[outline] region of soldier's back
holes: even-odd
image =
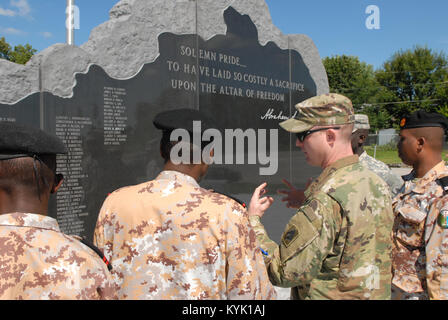
[[[95,240],[98,246],[102,248],[114,267],[113,273],[120,287],[119,298],[130,299],[227,299],[231,298],[256,299],[266,299],[274,293],[268,281],[261,254],[257,249],[255,235],[249,226],[247,214],[240,204],[226,196],[203,189],[190,177],[179,173],[163,171],[155,180],[135,186],[123,188],[111,194],[105,202],[101,210],[95,233]],[[232,283],[228,283],[229,279],[235,279]]]
[[[0,215],[0,256],[1,260],[0,285],[0,299],[7,300],[15,299],[32,300],[48,299],[63,300],[81,300],[116,299],[116,286],[105,264],[95,252],[76,239],[60,232],[56,220],[49,217],[33,214],[15,213]]]

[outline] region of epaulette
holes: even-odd
[[[440,183],[445,193],[447,193],[448,191],[448,176],[444,176],[446,177],[442,177],[437,180],[441,182]]]
[[[247,208],[247,207],[246,203],[237,198],[234,197],[224,193],[216,191],[217,190],[213,190],[213,192],[218,193],[232,199],[240,204],[243,208]]]
[[[112,265],[111,264],[103,254],[100,250],[99,248],[98,248],[94,245],[83,238],[81,238],[80,241],[85,245],[91,249],[96,253],[98,254],[98,255],[106,265],[109,271],[113,270],[112,269]]]

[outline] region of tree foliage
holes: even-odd
[[[384,108],[391,115],[393,120],[399,119],[405,115],[413,112],[419,109],[424,109],[431,112],[445,112],[448,107],[448,62],[446,56],[442,53],[436,53],[425,47],[417,47],[412,50],[400,51],[394,54],[391,59],[385,62],[382,68],[376,72],[376,78],[378,82],[382,87],[378,98],[378,102],[385,103]]]
[[[10,44],[6,41],[3,36],[0,40],[0,58],[3,59],[9,60],[9,61],[21,64],[26,64],[37,51],[36,49],[32,48],[32,46],[28,44],[15,46],[13,51]]]
[[[355,112],[368,114],[372,130],[394,127],[398,126],[398,121],[405,115],[421,108],[431,112],[440,112],[448,117],[448,62],[446,54],[434,52],[430,49],[418,46],[413,49],[397,51],[390,59],[386,61],[380,69],[374,71],[372,66],[360,61],[358,57],[342,55],[323,59],[323,63],[326,69],[330,86],[330,91],[343,94],[351,99],[355,108]]]
[[[327,72],[331,92],[343,94],[352,100],[355,110],[357,111],[361,109],[364,103],[370,103],[375,101],[375,96],[379,86],[376,81],[373,66],[360,61],[358,57],[342,55],[340,56],[327,57],[323,59],[323,63]]]

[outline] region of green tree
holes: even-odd
[[[373,66],[360,61],[358,57],[344,55],[338,56],[327,57],[322,60],[327,73],[331,92],[343,94],[352,100],[354,107],[357,112],[362,110],[365,104],[375,102],[375,96],[379,89],[379,85],[376,80]]]
[[[17,63],[22,64],[26,64],[37,51],[36,49],[32,48],[32,46],[28,44],[15,46],[13,51],[10,46],[9,42],[8,44],[3,36],[0,40],[0,58],[8,60]]]
[[[380,106],[376,105],[378,93],[382,91],[380,84],[376,81],[375,73],[372,66],[360,61],[358,57],[342,55],[338,56],[327,57],[323,59],[323,63],[326,69],[329,81],[330,92],[340,93],[351,99],[356,113],[368,114],[371,131],[375,131],[381,129],[390,127],[390,116],[386,110]]]
[[[4,37],[0,38],[0,58],[3,59],[9,60],[10,50],[11,52],[11,46],[6,41]]]
[[[441,112],[448,116],[448,62],[446,57],[443,52],[437,53],[425,47],[417,46],[413,50],[399,51],[392,56],[392,58],[385,62],[382,68],[376,72],[376,78],[381,87],[377,95],[377,100],[391,116],[391,120],[394,124],[403,116],[419,109],[424,109],[431,112]]]

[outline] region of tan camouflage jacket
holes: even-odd
[[[35,214],[22,213],[0,214],[0,299],[5,300],[20,299],[29,300],[52,299],[77,300],[116,299],[116,285],[105,264],[95,252],[74,238],[61,233],[57,222],[53,218]]]
[[[404,182],[401,177],[394,174],[388,166],[384,163],[370,156],[364,151],[359,157],[359,162],[367,167],[367,168],[375,173],[386,182],[390,189],[392,198],[396,196],[402,187]]]
[[[413,298],[424,299],[448,299],[448,230],[444,224],[448,211],[448,197],[443,190],[439,179],[448,175],[448,169],[442,161],[433,168],[420,179],[416,179],[414,172],[404,177],[405,183],[400,194],[393,201],[395,220],[393,231],[394,235],[393,264],[393,284],[404,292],[398,294],[394,298],[409,299]]]
[[[393,216],[390,195],[387,185],[375,174],[361,165],[356,155],[339,160],[324,170],[305,192],[306,199],[303,205],[287,224],[279,246],[269,238],[258,217],[250,217],[262,247],[268,254],[265,259],[270,279],[273,284],[282,287],[292,287],[291,296],[296,299],[390,299],[391,289],[391,261]]]
[[[112,264],[114,268],[112,272],[120,288],[119,295],[120,299],[270,299],[275,298],[276,293],[269,281],[255,234],[250,226],[246,210],[237,202],[223,195],[202,189],[192,177],[173,171],[163,171],[156,179],[139,185],[122,188],[111,194],[104,203],[99,216],[95,231],[95,242]]]

